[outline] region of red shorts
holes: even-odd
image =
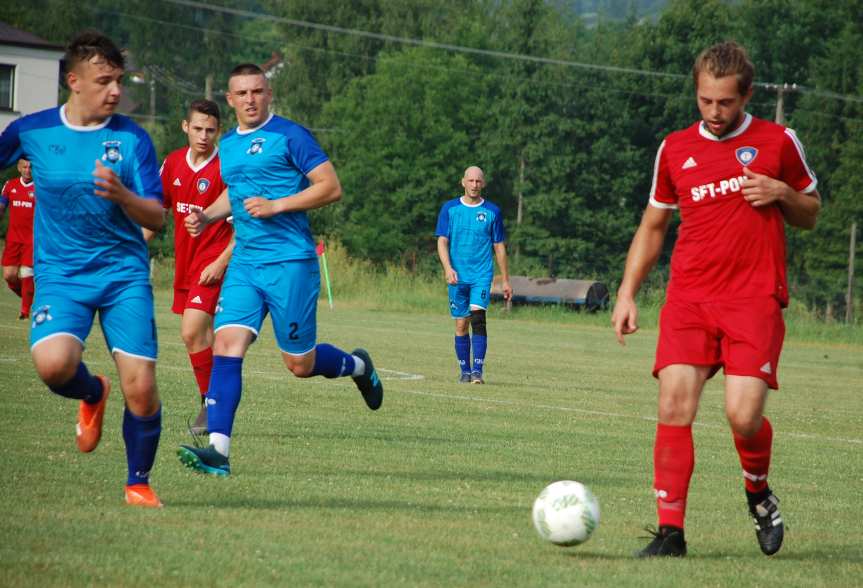
[[[778,364],[785,333],[785,326],[779,302],[774,296],[733,301],[702,303],[667,302],[660,314],[660,330],[653,373],[654,377],[666,366],[676,364],[707,366],[712,368],[710,378],[722,367],[726,375],[752,376],[764,380],[772,390],[778,388]]]
[[[189,289],[174,289],[174,299],[172,307],[172,312],[182,315],[186,309],[191,309],[200,310],[214,316],[219,297],[221,286],[221,282],[216,284],[204,286],[196,284]]]
[[[12,241],[7,241],[2,256],[2,266],[24,266],[33,267],[33,245],[27,243]]]

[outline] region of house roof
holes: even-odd
[[[31,33],[16,28],[4,22],[0,21],[0,45],[10,45],[49,50],[63,51],[64,47],[45,40]]]

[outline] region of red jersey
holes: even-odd
[[[232,227],[224,220],[211,224],[198,237],[193,237],[184,229],[184,219],[192,210],[203,210],[214,202],[226,187],[221,178],[218,149],[205,161],[194,167],[190,159],[189,146],[172,152],[166,158],[160,171],[164,195],[164,208],[173,210],[174,225],[175,269],[174,289],[187,289],[196,284],[202,270],[219,256],[229,244],[232,236]]]
[[[35,201],[35,187],[33,182],[26,183],[19,177],[6,182],[3,187],[0,202],[4,203],[9,210],[9,223],[5,241],[25,244],[32,247],[33,241],[33,224]]]
[[[811,193],[816,189],[817,179],[806,163],[803,147],[793,131],[780,125],[745,114],[742,125],[720,139],[706,130],[701,122],[666,136],[657,153],[650,204],[659,208],[679,208],[681,221],[671,263],[671,277],[667,293],[668,300],[687,302],[713,302],[774,295],[784,307],[788,302],[786,274],[784,219],[778,204],[755,208],[744,199],[742,191],[743,167],[782,181],[798,192]]]

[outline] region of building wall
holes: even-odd
[[[62,52],[5,45],[0,45],[0,64],[15,65],[14,98],[13,111],[0,111],[0,130],[4,129],[14,120],[21,116],[56,106],[58,102],[58,94],[59,66]]]

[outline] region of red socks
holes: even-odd
[[[29,277],[21,278],[21,309],[20,311],[22,315],[29,316],[30,311],[34,295],[35,288],[34,285],[34,277]]]
[[[666,425],[659,423],[657,429],[654,450],[654,490],[656,494],[659,525],[684,528],[686,501],[690,479],[694,468],[694,448],[691,426],[680,426]]]
[[[734,441],[743,471],[746,491],[750,493],[757,493],[763,491],[767,488],[767,476],[770,464],[773,432],[771,424],[766,417],[762,417],[762,425],[758,432],[751,437],[747,438],[734,434]]]
[[[211,347],[201,351],[189,354],[190,360],[201,396],[204,397],[208,391],[213,362],[213,353]]]
[[[19,297],[22,295],[21,288],[21,280],[12,281],[8,280],[6,282],[9,289]]]

